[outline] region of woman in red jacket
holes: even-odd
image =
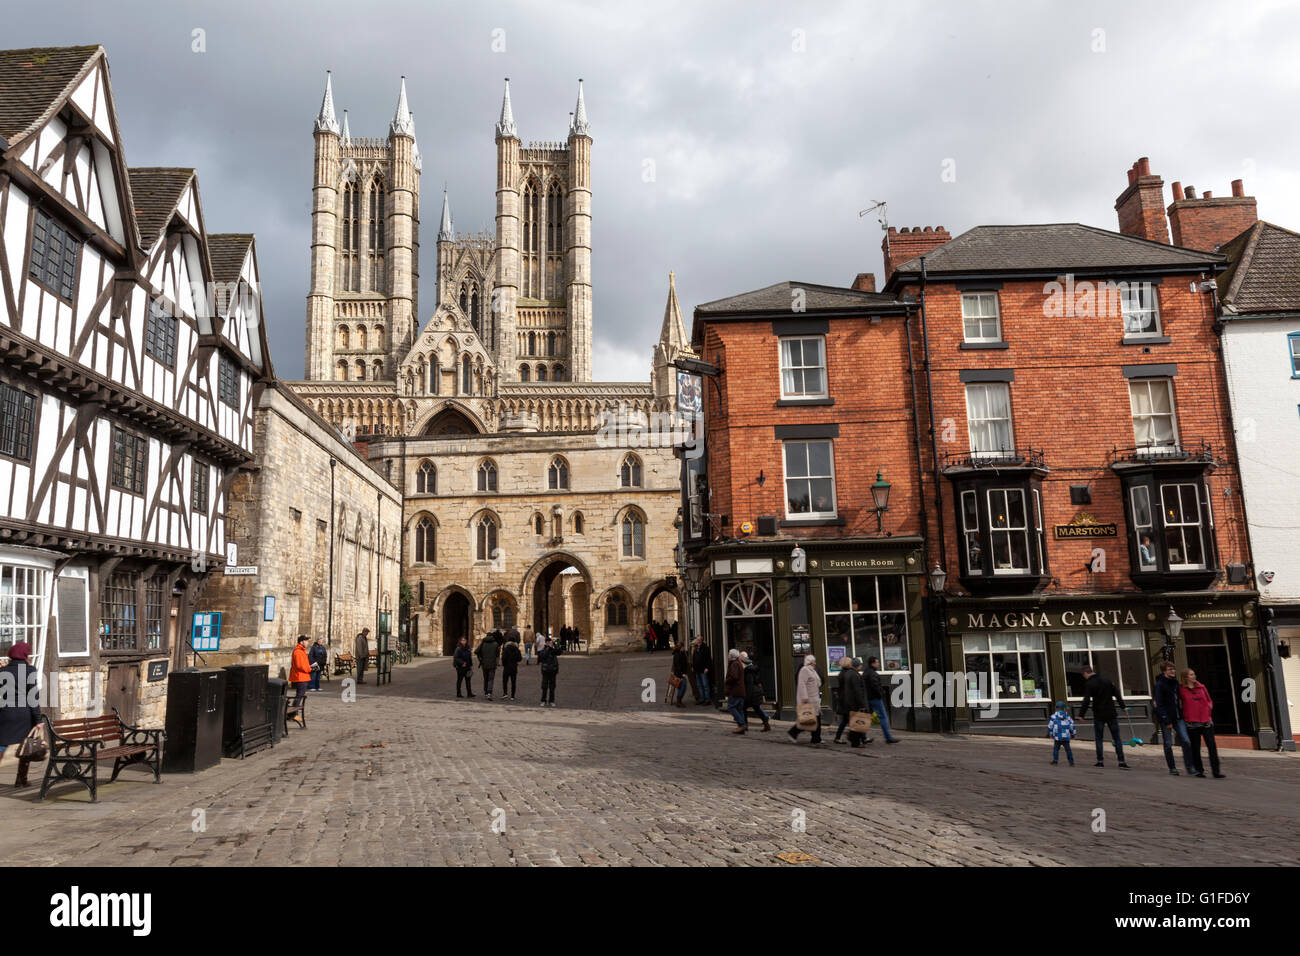
[[[1204,739],[1208,750],[1213,776],[1218,779],[1227,776],[1221,772],[1214,735],[1212,716],[1213,705],[1207,687],[1197,681],[1195,672],[1189,668],[1181,673],[1179,694],[1184,718],[1190,740],[1190,752],[1193,758],[1194,775],[1203,778],[1205,774],[1201,758],[1200,743]]]

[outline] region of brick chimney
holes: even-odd
[[[1231,183],[1231,196],[1214,197],[1209,190],[1198,198],[1192,185],[1183,190],[1181,183],[1174,183],[1174,198],[1167,210],[1174,245],[1197,250],[1211,252],[1251,227],[1258,221],[1255,197],[1245,196],[1243,182],[1239,179]]]
[[[882,252],[884,256],[884,271],[887,281],[898,266],[921,255],[925,255],[953,238],[943,226],[931,227],[898,228],[890,227],[886,237],[882,242]]]
[[[1135,162],[1128,172],[1128,186],[1116,200],[1115,207],[1118,214],[1119,230],[1123,234],[1168,244],[1169,238],[1165,217],[1163,198],[1163,179],[1150,173],[1149,158],[1143,157]]]
[[[865,292],[876,292],[875,273],[860,273],[855,278],[851,286],[854,291]]]

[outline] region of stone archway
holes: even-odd
[[[473,646],[472,622],[474,603],[472,597],[462,589],[453,587],[444,593],[436,603],[437,613],[436,618],[441,628],[441,646],[443,655],[450,656],[454,651],[461,637],[468,637]]]
[[[592,592],[591,576],[583,562],[569,552],[554,552],[539,559],[526,573],[519,593],[530,600],[529,621],[535,629],[545,633],[549,627],[557,639],[559,630],[563,625],[577,626],[583,630],[584,640],[590,640],[594,633],[582,627],[584,620],[590,628],[590,596]],[[574,608],[572,604],[575,595],[585,605],[580,609]]]
[[[688,637],[681,629],[686,626],[684,601],[677,585],[666,580],[660,580],[652,585],[644,594],[641,604],[641,610],[646,616],[645,620],[647,624],[656,624],[656,634],[662,629],[669,639],[686,642]]]

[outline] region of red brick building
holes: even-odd
[[[1180,668],[1191,665],[1215,695],[1218,731],[1255,736],[1269,746],[1268,708],[1233,692],[1247,676],[1263,682],[1235,445],[1216,328],[1215,276],[1225,265],[1214,251],[1255,208],[1238,183],[1225,202],[1186,193],[1168,208],[1175,232],[1197,249],[1169,245],[1161,182],[1143,159],[1129,171],[1129,184],[1116,202],[1120,233],[1077,224],[980,226],[950,239],[942,230],[889,230],[884,293],[917,298],[922,322],[913,362],[920,368],[919,395],[935,425],[922,450],[925,495],[930,502],[926,567],[941,566],[947,578],[943,631],[930,635],[948,670],[966,673],[969,700],[998,699],[997,716],[982,708],[957,707],[957,729],[1041,734],[1056,699],[1080,702],[1083,666],[1090,664],[1119,686],[1145,734],[1153,668],[1170,652]]]
[[[916,335],[914,308],[870,291],[786,282],[699,306],[694,313],[693,348],[717,372],[704,383],[706,418],[704,456],[687,461],[684,542],[692,564],[687,584],[707,603],[702,626],[721,668],[731,647],[747,650],[761,665],[767,697],[791,713],[795,675],[808,650],[835,674],[839,656],[880,657],[887,671],[904,672],[924,657],[922,519],[917,422],[909,354]],[[876,497],[888,484],[887,509],[877,512]]]

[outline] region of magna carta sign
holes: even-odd
[[[1078,513],[1069,524],[1055,526],[1055,534],[1058,539],[1082,538],[1117,537],[1117,523],[1101,524],[1087,511]]]

